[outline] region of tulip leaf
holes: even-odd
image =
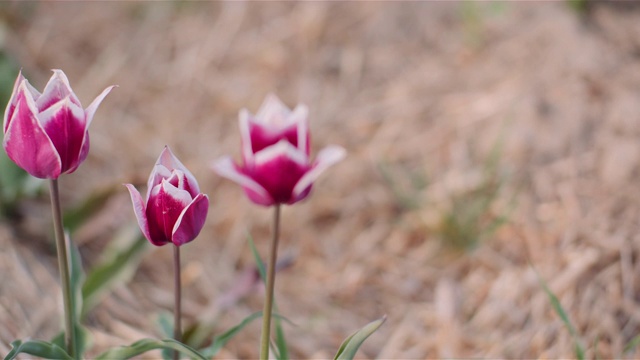
[[[85,274],[82,265],[81,255],[78,248],[70,238],[68,231],[65,235],[65,239],[67,246],[70,274],[71,300],[73,332],[75,348],[73,352],[76,359],[82,359],[89,342],[89,336],[87,331],[81,325],[80,320],[83,304],[82,292],[81,291],[85,278]]]
[[[208,359],[192,348],[177,341],[172,339],[159,340],[155,339],[142,339],[130,345],[111,349],[101,354],[95,358],[96,360],[119,359],[129,359],[152,350],[163,349],[179,351],[181,353],[195,359],[207,360]]]
[[[126,281],[132,277],[144,253],[147,249],[147,240],[136,231],[135,235],[131,232],[125,231],[120,237],[127,241],[127,245],[123,246],[121,245],[105,251],[105,255],[101,261],[93,268],[88,273],[82,289],[82,297],[84,300],[84,305],[82,311],[82,317],[85,317],[90,310],[98,303],[101,297],[114,287],[119,284]],[[129,240],[134,236],[137,237],[133,241]],[[120,243],[116,240],[113,244]]]
[[[345,339],[334,358],[334,360],[350,360],[354,358],[359,348],[365,340],[379,328],[386,320],[386,316],[383,317],[368,324]]]
[[[231,328],[225,332],[215,338],[212,344],[208,347],[202,350],[203,355],[208,358],[215,356],[227,343],[229,341],[245,327],[256,319],[262,316],[262,311],[256,312],[248,316],[244,319],[237,325]]]
[[[63,221],[65,225],[65,228],[72,232],[78,228],[90,218],[104,208],[107,202],[116,192],[117,189],[114,185],[98,191],[94,192],[81,203],[75,207],[66,211],[65,210]]]
[[[12,349],[4,358],[6,360],[10,360],[16,358],[18,354],[23,353],[46,359],[54,359],[73,360],[73,358],[61,347],[55,344],[39,340],[29,340],[25,341],[17,340],[11,343]]]
[[[276,354],[276,358],[283,360],[289,360],[288,348],[286,340],[280,319],[276,317],[274,320],[275,334],[275,347],[271,346]],[[259,254],[252,237],[248,232],[247,234],[249,243],[254,259],[256,263],[262,279],[266,286],[266,267]],[[273,298],[273,312],[278,312],[277,302]]]
[[[577,332],[575,328],[571,322],[567,314],[556,295],[552,292],[543,278],[536,272],[538,276],[539,281],[551,304],[556,314],[560,317],[566,328],[569,332],[573,340],[574,344],[574,351],[577,359],[581,360],[585,359],[585,351],[583,346],[578,336]]]

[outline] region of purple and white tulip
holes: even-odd
[[[74,172],[87,157],[90,145],[88,128],[99,105],[114,86],[107,87],[87,108],[83,109],[79,100],[73,91],[65,74],[60,70],[53,70],[54,74],[46,85],[42,94],[29,84],[20,72],[15,83],[12,95],[4,114],[4,135],[3,146],[10,159],[34,177],[46,179],[57,179],[60,175]]]
[[[314,161],[310,161],[310,135],[307,117],[308,111],[307,106],[299,104],[292,112],[274,95],[268,95],[255,117],[244,108],[239,115],[239,122],[241,135],[243,163],[241,166],[235,164],[229,155],[217,160],[213,165],[214,170],[220,175],[240,184],[251,201],[259,205],[268,206],[279,204],[293,204],[307,197],[314,182],[324,170],[344,158],[346,151],[338,146],[330,146],[321,150]]]
[[[160,246],[170,243],[180,246],[195,239],[203,227],[208,212],[209,202],[208,196],[201,193],[196,179],[174,155],[166,145],[149,177],[146,202],[132,184],[125,184],[130,193],[138,224],[143,234],[153,245]]]

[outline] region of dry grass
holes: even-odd
[[[93,122],[91,156],[76,173],[61,180],[66,206],[80,200],[95,188],[131,181],[143,184],[161,147],[168,143],[194,173],[212,200],[209,219],[201,238],[185,248],[186,318],[215,313],[216,299],[252,261],[245,235],[249,230],[263,251],[269,232],[270,211],[250,205],[237,186],[214,175],[208,165],[221,154],[239,154],[236,114],[243,106],[255,112],[266,93],[275,92],[291,106],[300,101],[309,105],[315,150],[331,143],[347,147],[350,156],[319,181],[308,201],[284,210],[282,253],[295,253],[296,265],[280,274],[275,288],[281,310],[297,325],[285,328],[296,358],[329,358],[350,331],[386,313],[389,321],[362,347],[361,357],[385,359],[464,358],[565,358],[574,356],[571,336],[553,310],[537,279],[536,270],[545,278],[574,323],[590,358],[639,357],[637,349],[623,355],[623,347],[640,332],[640,239],[637,234],[640,211],[640,192],[636,183],[640,162],[640,35],[640,11],[634,6],[594,5],[586,15],[577,14],[564,4],[468,3],[148,3],[3,3],[3,46],[37,87],[44,85],[50,68],[64,69],[84,104],[107,85],[120,84],[104,103]],[[54,256],[40,245],[48,235],[46,205],[31,204],[29,214],[44,223],[24,236],[13,233],[14,223],[0,227],[0,353],[6,353],[10,340],[27,337],[50,338],[58,329],[59,296]],[[94,311],[89,324],[98,351],[146,336],[158,336],[153,319],[158,310],[171,308],[170,249],[154,248],[146,257],[132,282],[114,293]],[[440,219],[454,208],[453,199],[482,196],[472,192],[483,184],[482,172],[497,143],[501,144],[497,167],[501,189],[478,218],[480,231],[488,219],[507,213],[510,221],[481,240],[474,251],[460,252],[446,248]],[[88,262],[95,258],[113,230],[133,221],[125,189],[98,222],[76,235]],[[260,327],[256,323],[232,341],[219,358],[255,358]],[[222,330],[260,308],[262,297],[258,293],[227,312],[219,324]],[[423,187],[410,184],[414,175],[427,179]],[[382,174],[381,165],[391,170],[391,182]],[[408,207],[398,191],[412,200]]]

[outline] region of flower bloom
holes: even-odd
[[[288,108],[274,95],[268,95],[255,117],[245,109],[241,110],[239,117],[243,162],[242,166],[235,165],[229,155],[218,160],[213,165],[214,170],[220,175],[240,184],[251,201],[259,205],[268,206],[279,204],[293,204],[308,196],[314,182],[324,170],[342,159],[346,154],[345,150],[338,146],[330,146],[320,151],[314,162],[310,161],[310,136],[307,118],[308,110],[306,106],[300,104],[292,111]]]
[[[193,240],[200,232],[204,224],[208,212],[209,202],[208,196],[200,192],[196,179],[174,155],[166,145],[149,177],[146,201],[143,201],[142,197],[132,184],[124,184],[129,190],[138,224],[144,236],[154,245],[161,246],[171,242],[178,247]]]
[[[88,128],[99,105],[114,86],[107,87],[84,111],[79,100],[71,88],[65,74],[60,70],[53,70],[54,73],[41,95],[20,73],[15,83],[12,95],[4,114],[4,135],[3,146],[9,157],[18,165],[34,177],[46,179],[57,179],[60,175],[74,172],[87,157],[89,149],[89,137]]]

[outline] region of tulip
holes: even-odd
[[[241,166],[235,164],[229,155],[217,160],[213,165],[214,170],[220,175],[240,184],[251,201],[259,205],[268,206],[282,204],[293,204],[307,197],[315,180],[329,167],[344,158],[346,151],[338,146],[330,146],[320,151],[314,162],[310,161],[310,136],[307,118],[308,110],[306,106],[300,104],[292,111],[288,108],[274,95],[268,95],[255,117],[245,109],[241,110],[239,117],[243,162]]]
[[[46,179],[57,179],[60,175],[74,172],[87,157],[89,149],[89,137],[88,128],[99,105],[114,86],[107,87],[84,111],[79,100],[71,88],[64,72],[60,70],[53,70],[54,73],[41,95],[20,73],[15,83],[12,95],[4,114],[4,137],[3,146],[9,157],[18,165],[34,177]]]
[[[200,232],[203,226],[207,215],[209,204],[208,196],[201,193],[196,179],[174,155],[166,145],[149,177],[146,202],[132,184],[124,184],[129,190],[138,224],[144,236],[154,245],[161,246],[170,243],[180,246],[193,240]]]

